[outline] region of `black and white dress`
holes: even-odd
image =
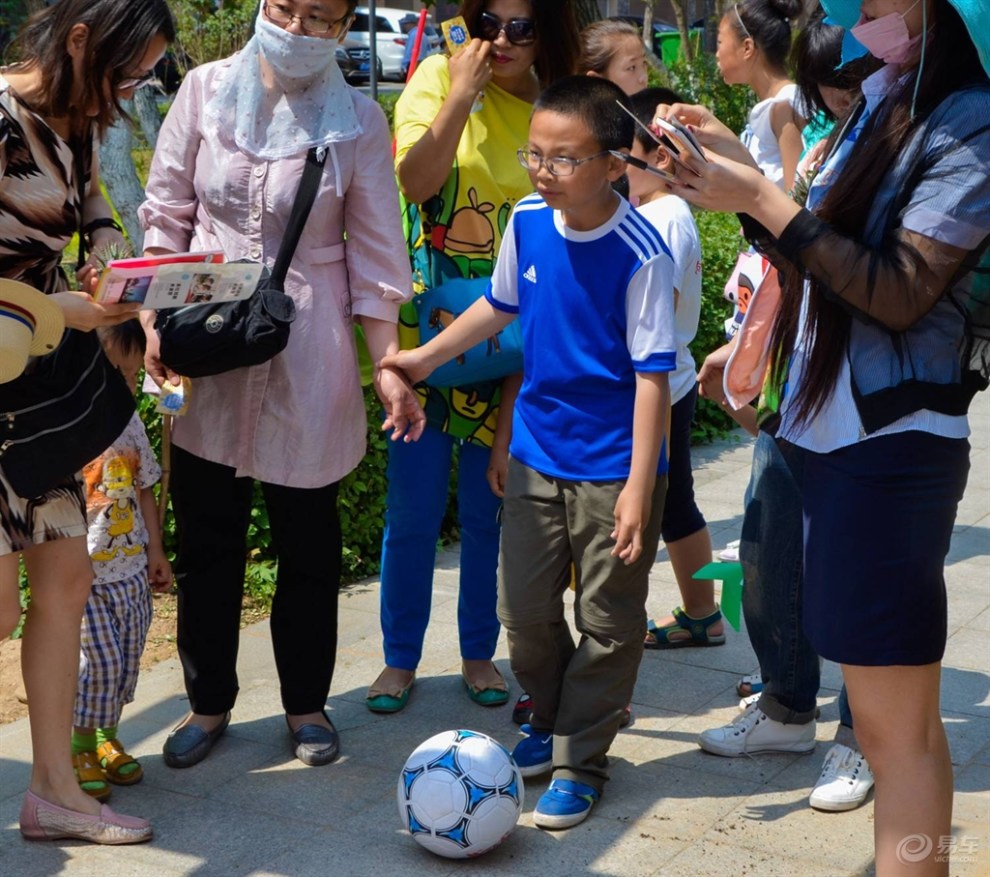
[[[90,168],[93,158],[92,138],[82,139],[76,149],[53,131],[46,122],[15,95],[6,79],[0,73],[0,277],[18,280],[49,294],[69,288],[60,266],[62,253],[80,226],[81,208],[76,168]],[[80,478],[72,476],[40,498],[27,499],[17,496],[5,478],[0,458],[0,556],[19,552],[34,544],[86,534],[85,501]],[[0,383],[0,411],[4,410],[4,385]],[[23,376],[17,380],[30,379],[31,361]]]

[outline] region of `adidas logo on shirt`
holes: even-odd
[[[535,265],[532,265],[524,272],[523,277],[530,282],[535,284],[537,280]]]

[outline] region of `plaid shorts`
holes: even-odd
[[[115,727],[118,723],[123,706],[133,700],[139,673],[140,662],[153,613],[153,602],[146,569],[122,581],[94,584],[82,621],[79,681],[75,705],[74,724],[80,727],[98,728]]]

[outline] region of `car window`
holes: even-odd
[[[350,28],[351,31],[358,32],[369,32],[369,16],[365,13],[355,13],[354,20]],[[396,32],[390,21],[382,16],[376,16],[376,30],[379,32]]]

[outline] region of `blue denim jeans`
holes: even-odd
[[[814,720],[820,679],[820,662],[802,629],[803,534],[801,488],[802,451],[793,445],[781,444],[761,430],[755,445],[750,484],[747,489],[740,545],[740,557],[744,575],[743,608],[749,637],[760,664],[764,687],[759,703],[762,710],[769,718],[786,723],[803,724]]]
[[[458,440],[429,425],[418,442],[389,442],[388,485],[381,573],[381,621],[386,665],[411,671],[417,668],[430,615],[436,546],[446,508],[453,447]],[[501,502],[492,492],[485,478],[491,450],[478,444],[459,443],[458,502],[461,546],[458,621],[461,657],[467,660],[488,660],[494,655],[500,628],[496,614],[498,557],[500,529],[498,515]]]

